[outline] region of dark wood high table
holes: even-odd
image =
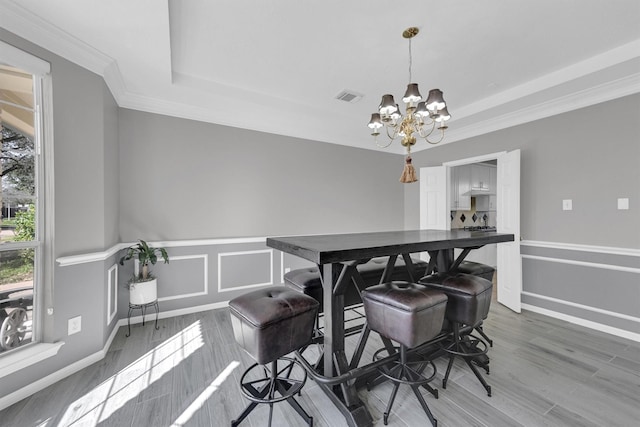
[[[363,283],[355,267],[375,257],[389,257],[381,282],[388,281],[397,257],[402,255],[410,276],[415,281],[421,279],[415,276],[410,253],[427,252],[430,256],[428,271],[446,272],[457,267],[470,251],[489,244],[513,241],[515,235],[492,232],[453,230],[449,231],[435,230],[402,231],[325,235],[278,237],[267,238],[266,245],[316,263],[319,269],[323,288],[324,320],[324,356],[320,375],[314,375],[319,385],[342,412],[350,426],[369,426],[373,423],[369,412],[356,393],[355,380],[360,376],[371,372],[357,367],[361,353],[348,362],[345,351],[344,306],[344,292],[352,282]],[[462,253],[456,258],[453,253],[455,248],[462,249]]]

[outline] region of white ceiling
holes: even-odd
[[[0,26],[104,76],[119,106],[221,124],[363,148],[377,149],[366,125],[384,93],[392,93],[399,102],[408,82],[409,44],[400,34],[409,26],[419,27],[420,33],[413,41],[413,80],[420,85],[423,96],[436,87],[443,90],[451,115],[446,143],[612,99],[640,91],[640,2],[636,0],[547,0],[527,1],[481,0],[436,1],[326,0],[321,1],[269,0],[54,0],[0,0]],[[344,89],[364,95],[356,104],[334,99]],[[404,151],[398,142],[385,150],[400,153]],[[425,142],[416,144],[414,152],[428,147]]]

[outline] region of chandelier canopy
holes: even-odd
[[[431,144],[436,144],[443,140],[446,128],[446,122],[451,118],[441,90],[437,89],[431,89],[425,102],[423,101],[417,83],[412,83],[412,60],[411,39],[419,33],[419,29],[415,27],[409,27],[402,34],[409,42],[409,83],[402,99],[406,106],[404,117],[391,94],[383,95],[377,113],[372,114],[368,126],[372,131],[372,135],[377,145],[382,148],[388,147],[395,139],[400,138],[400,143],[407,148],[406,164],[400,182],[407,183],[417,181],[415,170],[411,164],[410,149],[416,142],[418,136]],[[383,126],[390,141],[385,145],[378,144],[378,137]],[[437,128],[439,136],[435,139],[429,138]]]

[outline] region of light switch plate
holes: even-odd
[[[629,199],[627,198],[618,198],[617,201],[617,206],[618,210],[628,210],[629,208]]]
[[[77,316],[68,320],[68,335],[72,335],[77,333],[81,331],[81,316]]]
[[[568,211],[572,210],[572,199],[564,199],[562,202],[562,206],[563,210]]]

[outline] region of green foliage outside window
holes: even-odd
[[[27,210],[16,213],[15,227],[15,241],[30,241],[35,240],[35,206],[30,204]],[[23,251],[22,256],[24,258],[32,263],[34,259],[34,249],[30,249]]]

